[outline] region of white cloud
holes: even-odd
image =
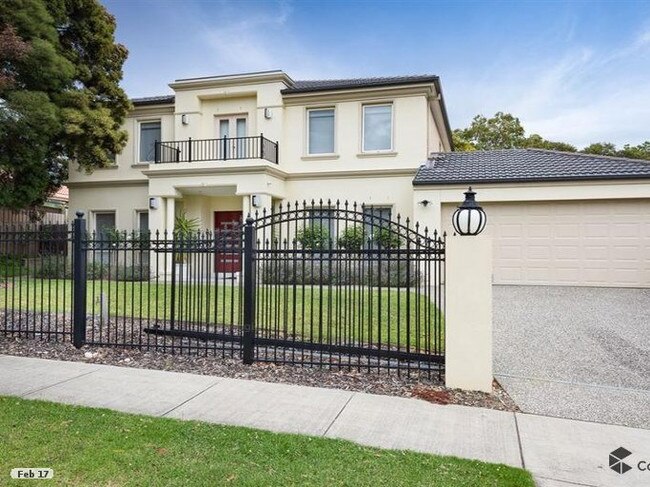
[[[224,7],[224,17],[217,23],[204,23],[199,34],[201,41],[206,43],[209,51],[214,57],[209,60],[210,64],[218,67],[218,73],[230,73],[276,69],[282,69],[295,78],[339,75],[345,71],[339,63],[309,48],[304,39],[299,39],[294,35],[290,23],[293,9],[287,1],[278,3],[254,4],[255,10]]]
[[[596,141],[610,141],[620,145],[627,143],[635,144],[650,139],[650,28],[636,36],[626,44],[614,49],[598,49],[588,46],[568,46],[565,52],[546,59],[532,56],[516,66],[495,66],[489,75],[490,83],[472,85],[471,80],[460,80],[460,86],[452,88],[451,104],[461,101],[460,116],[455,126],[465,126],[475,113],[490,115],[500,110],[512,113],[520,118],[528,133],[538,133],[547,139],[570,142],[580,147]]]

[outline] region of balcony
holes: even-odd
[[[278,164],[278,144],[261,135],[245,137],[208,139],[194,139],[190,138],[186,140],[155,142],[155,164],[234,160],[261,159],[268,161],[274,164]]]

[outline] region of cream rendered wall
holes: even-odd
[[[229,197],[215,197],[195,195],[188,195],[178,202],[177,209],[177,213],[184,210],[189,218],[196,218],[200,220],[200,228],[203,230],[209,230],[214,228],[214,211],[242,211],[243,207],[242,197],[233,196]]]
[[[136,230],[136,211],[146,211],[148,207],[148,192],[146,183],[142,184],[135,183],[118,186],[95,187],[78,187],[70,192],[69,219],[75,218],[75,212],[79,210],[83,211],[88,221],[88,229],[95,230],[93,211],[116,211],[116,227],[120,230]]]
[[[174,136],[174,123],[173,108],[158,108],[135,109],[125,121],[123,128],[128,132],[128,141],[122,152],[116,156],[116,162],[115,166],[99,169],[89,174],[79,170],[78,166],[71,167],[69,172],[68,185],[74,193],[75,184],[95,183],[101,181],[147,181],[141,171],[150,165],[146,163],[139,163],[139,123],[161,120],[161,136],[163,140],[172,140]]]
[[[646,181],[623,180],[619,181],[583,181],[567,182],[484,184],[471,185],[476,194],[476,199],[479,203],[486,202],[543,201],[578,201],[585,200],[650,198],[650,184]],[[442,221],[442,203],[452,203],[458,205],[465,199],[463,193],[468,190],[466,185],[448,185],[435,187],[436,186],[413,186],[413,216],[421,222],[427,222],[428,226],[440,229]],[[426,199],[429,203],[426,207],[420,203]]]
[[[427,120],[428,105],[426,96],[422,95],[399,96],[395,95],[351,100],[341,100],[334,96],[327,99],[311,103],[307,102],[286,106],[284,118],[284,136],[281,140],[280,151],[280,164],[282,169],[290,173],[321,171],[337,171],[416,168],[427,156],[428,125]],[[385,152],[362,153],[362,105],[373,103],[393,103],[393,150]],[[309,108],[333,107],[335,111],[335,153],[326,155],[308,155],[307,125],[308,123],[307,112]]]
[[[411,183],[413,175],[402,175],[400,176],[368,177],[367,176],[339,178],[329,177],[289,180],[286,185],[287,195],[285,201],[298,201],[301,205],[304,199],[309,204],[313,198],[317,204],[319,199],[324,198],[324,205],[329,197],[335,205],[337,198],[342,206],[347,199],[350,204],[354,203],[380,206],[391,206],[394,219],[400,213],[403,223],[406,217],[411,217],[412,194]]]
[[[432,152],[441,152],[446,150],[443,143],[435,121],[433,112],[430,108],[427,112],[427,125],[428,131],[427,142],[428,148],[427,153],[429,154]]]
[[[287,87],[283,82],[274,81],[266,83],[249,83],[240,85],[222,86],[203,86],[198,82],[175,83],[171,85],[176,88],[175,119],[175,131],[177,139],[184,140],[189,137],[196,138],[216,138],[215,121],[215,115],[233,115],[243,113],[248,114],[248,132],[251,136],[263,133],[266,138],[275,141],[280,139],[282,134],[282,99],[280,90]],[[270,108],[272,116],[269,120],[264,117],[264,108]],[[189,125],[183,125],[181,119],[183,114],[187,115]]]

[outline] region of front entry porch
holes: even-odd
[[[176,187],[178,196],[157,198],[159,207],[152,211],[151,226],[152,233],[171,239],[174,234],[181,234],[189,238],[193,236],[205,240],[214,240],[219,242],[215,246],[219,251],[183,255],[167,256],[164,268],[168,279],[173,275],[176,280],[212,280],[217,279],[237,283],[241,272],[241,227],[249,213],[271,207],[276,201],[271,195],[259,194],[237,195],[237,186],[202,187]]]

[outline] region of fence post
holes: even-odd
[[[188,139],[188,162],[192,162],[192,139],[190,136]]]
[[[76,348],[80,348],[85,344],[86,336],[86,267],[85,250],[83,247],[83,241],[86,230],[86,221],[83,217],[83,212],[77,211],[73,226],[73,328],[73,344]]]
[[[446,313],[445,318],[445,353],[446,357],[445,382],[447,387],[492,392],[493,371],[492,366],[492,242],[488,236],[455,236],[447,237],[445,248],[446,273],[445,282]]]
[[[243,326],[243,338],[242,342],[243,350],[243,364],[252,364],[254,357],[254,335],[255,313],[255,287],[254,264],[253,260],[254,256],[254,242],[255,228],[253,218],[249,216],[246,220],[244,231],[244,256],[243,269],[244,277],[243,288],[244,292],[243,301],[244,305]]]

